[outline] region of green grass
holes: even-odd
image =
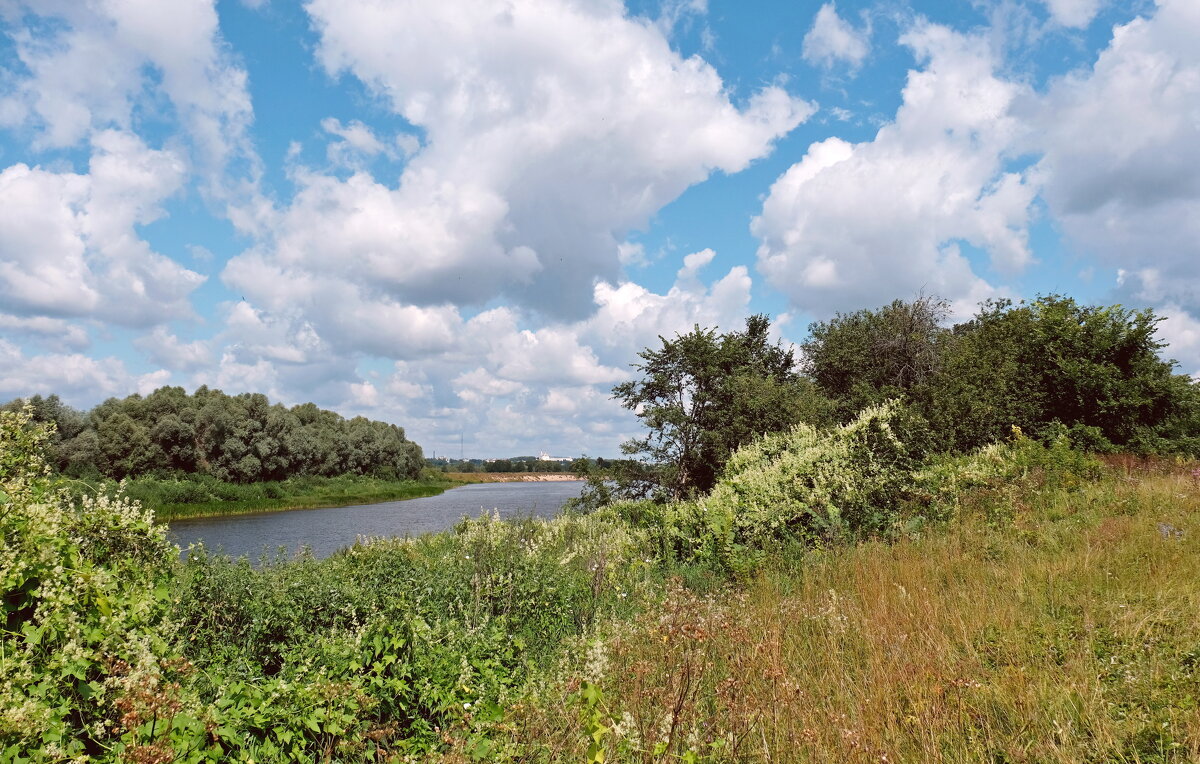
[[[343,476],[332,478],[305,477],[279,481],[244,484],[227,483],[203,476],[191,476],[184,479],[166,479],[143,477],[126,482],[126,494],[154,511],[157,519],[165,521],[181,518],[219,516],[313,508],[348,506],[433,496],[463,484],[458,481],[440,479],[392,480],[358,476]],[[81,483],[81,487],[104,488]]]
[[[214,501],[195,504],[166,504],[154,507],[157,519],[164,520],[183,518],[230,515],[299,509],[349,506],[426,497],[436,495],[461,484],[455,483],[427,483],[412,481],[378,481],[382,485],[368,485],[347,490],[324,490],[309,494],[300,494],[274,499],[269,498],[231,501]]]

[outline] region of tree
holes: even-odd
[[[810,338],[801,345],[803,356],[802,367],[824,393],[837,402],[839,420],[849,421],[863,408],[894,398],[907,399],[937,373],[941,362],[941,348],[948,331],[942,324],[948,319],[948,302],[938,297],[921,295],[910,302],[897,300],[877,310],[862,310],[848,314],[837,314],[832,320],[810,324]]]
[[[615,386],[613,396],[640,418],[649,432],[622,445],[623,453],[640,457],[640,462],[625,465],[631,494],[661,493],[676,499],[709,491],[731,453],[741,445],[764,433],[782,430],[801,420],[821,422],[828,418],[828,406],[812,387],[798,376],[793,351],[769,340],[769,319],[759,314],[746,319],[746,330],[718,335],[715,329],[694,328],[669,340],[660,336],[661,348],[641,351],[642,363],[633,365],[642,377]]]
[[[1128,448],[1141,451],[1173,450],[1163,437],[1170,431],[1172,440],[1188,439],[1188,421],[1194,422],[1194,385],[1186,378],[1173,374],[1174,362],[1159,357],[1164,344],[1156,338],[1158,319],[1151,310],[1133,310],[1118,306],[1086,306],[1062,295],[1047,295],[1025,304],[1003,300],[986,302],[972,321],[955,327],[953,338],[946,346],[941,370],[929,386],[926,416],[954,449],[969,449],[1007,435],[1014,424],[1032,436],[1047,436],[1063,428],[1081,447],[1096,450]]]

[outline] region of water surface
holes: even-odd
[[[282,546],[290,554],[307,545],[317,557],[326,557],[341,548],[352,545],[359,536],[412,536],[449,529],[464,516],[476,517],[483,511],[497,510],[502,517],[529,516],[549,517],[557,514],[565,501],[580,494],[584,481],[473,483],[435,496],[349,507],[295,510],[209,518],[183,518],[169,522],[171,540],[185,549],[190,544],[202,541],[209,550],[219,549],[235,557],[244,555],[256,560],[265,549],[273,552]]]

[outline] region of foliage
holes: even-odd
[[[1016,429],[1007,443],[990,445],[969,454],[927,458],[921,444],[926,435],[923,421],[895,400],[865,410],[850,423],[825,430],[802,424],[786,432],[772,434],[738,450],[729,460],[722,478],[708,495],[692,502],[613,501],[609,509],[631,524],[649,530],[662,559],[713,570],[720,577],[744,578],[757,570],[768,557],[877,538],[894,539],[933,523],[944,523],[958,516],[964,496],[1032,480],[1051,487],[1077,487],[1099,476],[1099,462],[1074,448],[1064,433],[1047,444],[1026,437]]]
[[[656,608],[598,646],[606,658],[602,675],[565,672],[557,693],[547,690],[514,717],[512,761],[581,761],[598,744],[612,761],[677,761],[691,751],[702,761],[901,762],[1190,762],[1200,760],[1200,652],[1194,618],[1200,599],[1200,494],[1189,475],[1195,464],[1160,463],[1154,473],[1106,474],[1055,488],[1037,476],[1093,470],[1095,463],[1026,439],[1013,442],[1011,458],[1030,479],[1000,483],[976,496],[962,495],[964,513],[941,532],[775,559],[740,589],[703,599],[677,588]],[[583,678],[596,701],[581,724],[568,699]],[[1160,522],[1183,532],[1164,536]],[[1008,510],[1007,523],[993,520]]]
[[[730,454],[738,447],[767,432],[779,431],[798,421],[822,421],[828,417],[824,401],[796,374],[794,353],[768,340],[769,320],[762,315],[747,318],[745,331],[717,335],[716,330],[696,328],[670,340],[660,337],[662,348],[641,351],[642,363],[634,365],[642,377],[616,386],[613,395],[627,408],[634,411],[648,429],[646,436],[622,444],[623,453],[642,456],[647,462],[639,479],[656,484],[666,495],[677,499],[697,495],[711,489]]]
[[[41,452],[49,432],[31,423],[29,410],[0,412],[0,485],[4,493],[0,580],[4,585],[5,625],[0,653],[0,745],[4,760],[53,761],[89,757],[91,761],[373,760],[404,751],[415,755],[441,745],[449,732],[470,736],[477,725],[496,722],[530,676],[555,657],[561,643],[608,619],[627,615],[645,597],[651,557],[643,533],[625,526],[611,513],[505,522],[489,515],[463,522],[452,532],[411,539],[365,541],[327,560],[265,560],[259,568],[194,549],[183,564],[150,514],[123,496],[86,496],[76,504],[52,485]]]
[[[1051,440],[1064,430],[1079,447],[1098,452],[1126,449],[1142,453],[1200,453],[1200,397],[1195,380],[1172,373],[1173,363],[1158,356],[1164,345],[1155,337],[1159,320],[1151,310],[1133,310],[1118,306],[1085,306],[1063,296],[1049,294],[1026,304],[997,299],[983,304],[973,320],[945,328],[946,303],[926,296],[910,302],[897,301],[876,311],[861,311],[810,326],[811,338],[803,344],[805,368],[823,393],[833,399],[844,422],[862,408],[897,395],[929,422],[933,448],[964,453],[1004,438],[1014,425],[1037,439]]]
[[[279,481],[268,481],[245,484],[225,482],[205,474],[192,474],[174,478],[145,476],[124,480],[119,487],[125,495],[152,509],[160,520],[252,512],[374,503],[435,495],[456,484],[440,473],[420,480],[388,480],[370,477],[345,475],[335,477],[301,476]],[[99,491],[112,495],[118,486],[110,481],[71,481],[66,485],[73,494],[82,495]]]
[[[181,666],[167,661],[173,629],[170,619],[167,584],[176,552],[150,514],[122,496],[90,498],[75,508],[50,484],[39,448],[50,438],[49,428],[31,423],[32,409],[0,412],[0,525],[4,542],[0,547],[0,587],[4,594],[4,623],[0,656],[0,749],[9,760],[19,751],[38,752],[49,761],[134,747],[158,718],[152,705],[166,701],[166,689]]]
[[[902,438],[898,403],[890,402],[866,410],[848,425],[822,430],[803,423],[786,432],[770,434],[737,451],[730,459],[722,477],[709,495],[694,502],[672,505],[662,519],[674,538],[671,545],[685,557],[711,558],[735,573],[747,573],[772,543],[786,541],[808,544],[863,539],[889,531],[896,523],[902,503],[912,494],[915,464]]]
[[[148,474],[167,476],[204,474],[225,482],[246,483],[278,480],[297,475],[333,476],[347,474],[372,476],[387,479],[417,479],[425,463],[420,447],[406,439],[402,427],[358,417],[349,420],[308,403],[287,409],[259,394],[228,395],[202,386],[190,397],[181,387],[163,387],[148,395],[106,400],[85,415],[70,409],[55,396],[30,398],[36,420],[62,426],[61,436],[49,444],[56,468],[75,477],[102,476],[117,479]],[[18,399],[5,407],[13,411],[25,404]]]
[[[108,401],[79,420],[55,398],[0,412],[0,571],[5,607],[0,659],[0,761],[359,761],[449,759],[712,761],[809,756],[814,759],[999,760],[1173,761],[1200,756],[1194,613],[1196,465],[1160,459],[1162,476],[1113,480],[1082,449],[1122,447],[1187,453],[1200,425],[1198,388],[1157,357],[1153,315],[1045,298],[1030,305],[993,304],[970,324],[943,331],[932,319],[938,303],[839,318],[828,326],[808,367],[844,415],[859,401],[872,404],[830,427],[832,405],[796,374],[791,353],[767,341],[765,318],[729,335],[699,329],[643,353],[643,379],[617,388],[652,429],[629,449],[644,459],[571,465],[593,471],[590,512],[508,522],[486,515],[419,539],[366,540],[325,560],[264,558],[257,566],[191,549],[184,562],[134,496],[183,507],[276,501],[360,488],[374,480],[324,477],[338,471],[399,477],[399,454],[421,455],[398,429],[301,407],[270,406],[264,397],[165,388],[148,397]],[[117,489],[64,491],[50,476],[50,462],[146,474]],[[860,369],[868,383],[845,385],[817,370]],[[284,481],[240,482],[295,467],[302,475]],[[57,438],[55,421],[74,434]]]
[[[939,372],[943,359],[943,344],[947,331],[943,326],[949,314],[949,304],[944,300],[931,296],[921,296],[910,302],[897,300],[875,311],[862,310],[849,314],[838,314],[830,321],[813,323],[809,327],[810,336],[802,345],[803,368],[823,393],[835,401],[840,419],[845,422],[863,409],[905,395],[926,385]]]
[[[1163,344],[1154,337],[1159,319],[1149,310],[1136,311],[1117,306],[1100,307],[1082,306],[1069,298],[1053,295],[1025,304],[997,301],[986,303],[972,321],[955,328],[953,341],[947,344],[942,372],[926,392],[925,415],[949,445],[965,451],[1004,436],[1014,424],[1033,437],[1053,436],[1057,422],[1066,427],[1072,439],[1096,451],[1151,445],[1157,434],[1183,414],[1182,408],[1195,400],[1190,380],[1172,375],[1172,363],[1158,357]]]

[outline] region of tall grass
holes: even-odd
[[[785,761],[808,762],[1160,762],[1200,760],[1200,488],[1190,474],[1109,477],[1079,488],[991,492],[943,532],[887,544],[873,542],[774,562],[744,588],[705,598],[676,587],[662,606],[607,642],[606,669],[590,696],[602,720],[600,742],[608,761]],[[515,717],[514,744],[522,759],[578,761],[597,751],[596,737],[582,735],[577,671]]]

